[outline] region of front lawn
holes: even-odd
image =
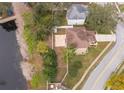
[[[72,77],[68,74],[66,78],[63,83],[66,87],[71,88],[69,89],[73,88],[73,87],[80,79],[84,73],[90,65],[95,59],[103,50],[108,44],[108,42],[101,42],[97,44],[99,45],[95,48],[96,47],[89,48],[88,53],[86,55],[74,56],[72,60],[75,61],[73,60],[77,61],[75,60],[81,61],[82,65],[82,66],[79,70],[77,76],[73,77]],[[69,63],[69,68],[71,65],[71,63]]]

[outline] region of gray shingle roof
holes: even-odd
[[[67,18],[70,19],[85,19],[88,13],[88,11],[86,7],[80,4],[73,4],[69,9],[67,12]]]

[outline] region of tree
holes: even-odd
[[[120,75],[113,74],[107,82],[106,84],[108,88],[109,87],[113,90],[124,90],[124,74],[118,74]]]
[[[48,52],[48,47],[46,43],[42,41],[39,41],[37,45],[37,52],[41,54],[43,54]]]
[[[93,5],[92,3],[89,7],[89,12],[88,16],[86,20],[86,24],[84,25],[88,26],[86,27],[92,30],[94,30],[98,32],[99,33],[111,33],[109,32],[114,30],[117,23],[115,20],[116,16],[115,18],[115,11],[112,6],[113,5],[106,4],[108,5],[102,6],[98,5],[93,3]]]
[[[36,39],[39,40],[43,40],[47,39],[47,38],[51,33],[53,30],[54,26],[61,25],[65,25],[66,21],[62,19],[65,18],[65,12],[63,7],[62,9],[62,4],[58,3],[37,3],[33,8],[33,20],[35,24],[34,24],[36,27],[36,32],[35,36],[36,34]]]
[[[68,59],[68,61],[72,61],[71,60],[75,55],[75,48],[74,48],[70,46],[69,46],[65,49],[64,54],[65,63]]]
[[[35,30],[35,36],[37,40],[43,40],[48,39],[46,38],[50,35],[52,27],[53,27],[52,18],[52,13],[49,7],[51,7],[46,3],[40,3],[36,4],[33,8],[33,17],[32,17],[34,25],[36,29]]]
[[[35,7],[38,3],[39,2],[25,2],[25,6],[26,5],[31,8]]]
[[[54,82],[55,80],[55,79],[57,72],[57,57],[55,51],[51,49],[49,49],[48,52],[43,55],[42,55],[44,63],[44,67],[43,71],[45,76],[46,76],[47,80],[49,80],[49,82]]]

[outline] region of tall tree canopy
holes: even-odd
[[[36,33],[35,32],[36,36],[36,39],[39,40],[43,40],[47,39],[47,38],[52,31],[54,27],[55,26],[59,25],[63,25],[65,22],[66,21],[62,19],[67,19],[64,17],[66,17],[65,15],[64,8],[62,8],[63,6],[63,4],[59,3],[37,3],[33,6],[32,11],[33,9],[33,19],[36,30],[35,29]]]
[[[97,31],[99,33],[111,33],[109,32],[114,30],[117,23],[115,20],[116,19],[115,15],[116,13],[114,12],[116,12],[114,8],[113,10],[113,6],[109,4],[105,5],[106,6],[101,6],[94,3],[92,3],[89,7],[89,14],[86,20],[86,25],[89,29]]]
[[[124,90],[124,74],[123,73],[118,75],[114,74],[113,74],[109,80],[108,79],[107,86],[109,87],[113,90]]]

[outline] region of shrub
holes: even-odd
[[[54,82],[56,77],[57,69],[51,66],[45,66],[44,70],[43,71],[44,74],[48,81],[53,82]]]
[[[48,52],[43,55],[44,65],[49,66],[51,66],[56,67],[57,65],[57,56],[54,50],[53,50],[49,48]]]
[[[34,36],[29,28],[25,26],[24,28],[24,32],[23,35],[26,42],[28,46],[28,50],[31,55],[36,46],[34,45],[36,45],[36,41],[34,37]]]
[[[46,43],[42,41],[39,41],[37,45],[37,49],[36,49],[38,53],[43,54],[48,52],[48,47]]]
[[[25,13],[24,12],[23,17],[25,25],[24,26],[24,30],[23,35],[25,40],[27,44],[29,53],[32,54],[32,53],[36,46],[37,41],[36,40],[34,34],[32,30],[32,25],[33,25],[32,21],[33,23],[32,18],[32,14],[29,12]]]
[[[64,52],[64,57],[65,63],[67,59],[70,63],[71,59],[75,56],[75,48],[71,47],[67,47]]]

